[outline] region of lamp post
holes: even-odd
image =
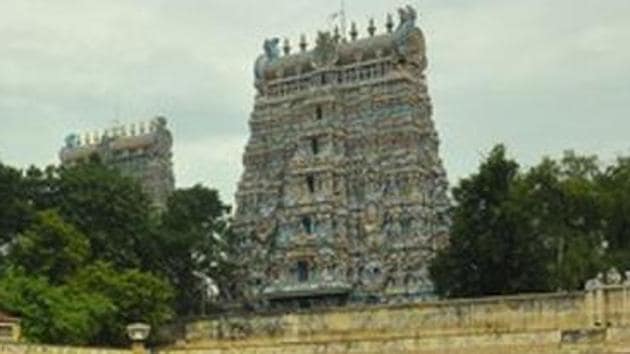
[[[141,323],[135,323],[127,326],[127,336],[131,339],[132,343],[132,354],[146,354],[145,342],[149,335],[151,327],[147,324]]]

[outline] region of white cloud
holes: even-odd
[[[225,200],[230,201],[241,170],[241,152],[248,133],[247,123],[253,102],[251,67],[266,36],[289,37],[295,45],[302,32],[312,41],[316,30],[328,27],[327,16],[336,11],[340,1],[275,0],[209,1],[182,0],[96,1],[58,0],[5,0],[0,3],[0,159],[18,165],[50,163],[56,161],[56,154],[66,132],[107,127],[115,119],[128,122],[161,114],[168,116],[175,135],[175,164],[179,186],[200,182],[219,188]],[[628,151],[630,84],[630,22],[630,2],[626,0],[530,0],[525,2],[498,0],[427,0],[416,4],[421,14],[419,23],[428,36],[430,66],[429,77],[444,158],[452,179],[473,171],[482,152],[498,142],[506,142],[518,158],[532,164],[544,153],[556,154],[569,147],[609,156]],[[382,28],[386,12],[409,1],[368,0],[348,2],[348,16],[364,29],[371,15]]]
[[[241,163],[241,157],[246,141],[245,136],[235,136],[223,135],[192,142],[183,142],[176,145],[174,152],[176,159],[176,166],[178,185],[192,185],[198,183],[206,183],[220,190],[222,199],[231,203],[235,192],[236,184],[240,177]]]

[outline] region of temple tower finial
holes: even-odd
[[[357,27],[355,22],[352,22],[351,27],[350,33],[351,39],[352,41],[356,41],[358,36],[358,32]]]
[[[335,26],[334,30],[333,39],[335,43],[339,43],[341,39],[340,31],[339,30],[339,26]]]
[[[299,44],[301,52],[305,52],[307,49],[307,44],[306,37],[303,33],[300,38],[300,44]]]
[[[376,30],[375,23],[373,18],[372,17],[369,21],[368,32],[371,38],[372,37],[375,35]]]
[[[391,14],[392,13],[388,13],[387,15],[386,24],[386,28],[388,33],[392,33],[394,25],[393,18]]]
[[[284,42],[283,51],[285,56],[288,55],[290,55],[291,51],[291,49],[290,42],[288,38],[285,38]]]

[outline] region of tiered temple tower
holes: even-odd
[[[171,133],[167,127],[167,120],[162,117],[158,117],[147,123],[134,124],[127,126],[117,126],[103,132],[86,133],[81,135],[71,133],[65,140],[65,144],[59,154],[62,165],[70,165],[89,160],[92,155],[97,155],[103,163],[118,169],[123,175],[133,177],[139,181],[144,191],[151,199],[155,207],[159,210],[165,209],[167,200],[174,189],[174,179],[172,161],[172,147],[173,141]]]
[[[446,175],[438,154],[438,137],[431,117],[432,109],[425,74],[427,63],[423,33],[416,26],[416,12],[412,7],[399,10],[401,22],[396,26],[388,15],[385,33],[377,34],[374,22],[370,20],[367,37],[360,39],[354,22],[347,39],[338,33],[319,33],[315,47],[310,51],[303,35],[297,53],[293,53],[287,39],[280,49],[280,39],[265,40],[263,55],[255,62],[256,99],[249,123],[251,134],[243,157],[244,171],[236,193],[237,208],[234,229],[245,237],[242,256],[245,291],[251,300],[282,307],[342,304],[348,302],[381,302],[432,297],[433,288],[428,276],[428,261],[438,247],[447,241],[448,220],[446,214],[449,204]]]

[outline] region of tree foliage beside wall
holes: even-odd
[[[3,309],[21,317],[24,336],[30,341],[57,344],[93,344],[119,346],[127,344],[125,325],[142,320],[156,328],[177,316],[199,313],[200,302],[198,281],[192,272],[218,278],[224,276],[226,242],[228,206],[221,203],[217,191],[201,186],[175,191],[164,213],[154,210],[137,182],[94,160],[74,167],[49,167],[44,170],[32,167],[23,172],[0,163],[0,238],[4,250],[0,265],[0,305]]]
[[[138,184],[95,160],[75,167],[30,168],[22,171],[0,164],[0,238],[3,253],[0,260],[0,307],[21,317],[24,333],[29,341],[56,344],[126,345],[124,328],[129,322],[146,321],[156,328],[178,316],[199,315],[205,310],[209,284],[217,288],[224,299],[229,299],[239,280],[234,275],[233,254],[239,251],[239,238],[231,233],[228,216],[230,208],[221,201],[217,191],[199,185],[175,191],[163,212],[154,211]],[[505,147],[500,145],[492,150],[474,173],[460,181],[453,191],[451,242],[433,258],[430,270],[438,294],[445,297],[464,297],[578,289],[598,272],[613,266],[623,270],[630,269],[630,158],[621,158],[606,167],[594,157],[567,153],[560,159],[544,159],[535,166],[525,169],[509,156]]]
[[[463,297],[581,289],[587,279],[608,268],[630,269],[630,169],[628,158],[622,158],[606,168],[593,156],[580,156],[568,151],[560,160],[545,158],[539,164],[528,169],[522,169],[516,161],[508,157],[504,146],[500,145],[495,147],[480,165],[478,171],[460,181],[453,191],[454,206],[452,210],[453,222],[450,243],[432,262],[430,269],[438,294],[448,297]]]

